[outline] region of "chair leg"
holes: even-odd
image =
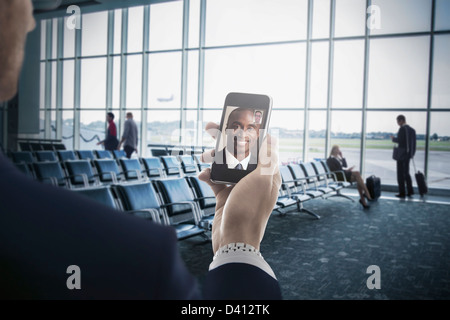
[[[352,198],[348,196],[341,193],[340,194],[340,189],[336,194],[335,196],[339,196],[350,200],[353,202],[354,202],[356,201]]]
[[[313,212],[307,209],[303,208],[303,206],[301,202],[299,201],[297,201],[297,207],[299,212],[304,212],[313,216],[317,219],[320,219],[320,216]]]
[[[301,208],[300,212],[304,212],[313,216],[317,219],[320,219],[320,216],[317,214],[307,209]]]

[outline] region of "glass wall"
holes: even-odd
[[[280,141],[280,159],[283,163],[326,158],[333,145],[339,144],[349,163],[365,175],[378,174],[384,184],[395,184],[395,164],[391,156],[393,144],[389,138],[399,130],[394,118],[403,113],[418,135],[418,149],[415,159],[416,168],[427,173],[429,187],[450,188],[450,173],[444,164],[450,162],[450,133],[447,128],[450,118],[450,13],[447,0],[229,0],[183,0],[98,12],[82,12],[82,29],[71,29],[66,26],[67,17],[41,20],[41,73],[40,96],[41,137],[62,139],[68,148],[100,148],[95,143],[104,137],[106,128],[105,113],[113,111],[120,136],[126,111],[132,111],[139,127],[140,155],[149,154],[147,144],[188,144],[213,147],[213,139],[202,130],[208,121],[218,122],[226,93],[233,91],[269,94],[273,99],[273,111],[270,128]]]

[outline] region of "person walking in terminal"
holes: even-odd
[[[112,112],[108,112],[106,116],[106,121],[108,122],[108,126],[107,130],[106,137],[105,139],[97,143],[97,145],[104,145],[104,149],[107,150],[111,151],[116,150],[117,146],[118,146],[117,131],[114,121],[115,116]]]
[[[125,121],[123,134],[119,144],[116,149],[119,150],[124,143],[124,149],[127,158],[131,158],[132,153],[136,151],[137,153],[138,135],[138,131],[137,126],[133,119],[133,115],[131,112],[127,112],[126,116],[127,120]]]
[[[366,209],[371,208],[367,203],[366,199],[371,201],[372,199],[366,185],[363,180],[359,171],[353,170],[354,166],[348,168],[346,160],[343,156],[341,151],[338,145],[334,145],[331,150],[330,156],[327,160],[327,164],[331,171],[341,171],[345,175],[345,179],[350,182],[356,182],[357,187],[360,197],[359,203]],[[344,181],[344,178],[338,174],[337,177]]]
[[[270,300],[282,298],[279,284],[272,269],[259,252],[260,245],[269,217],[276,202],[281,182],[276,151],[269,137],[261,149],[261,158],[270,154],[259,167],[233,187],[213,185],[209,180],[210,170],[202,171],[200,178],[211,186],[217,198],[217,203],[212,235],[213,260],[200,290],[196,279],[188,270],[178,250],[177,238],[173,227],[157,224],[129,214],[124,214],[69,190],[41,183],[24,175],[5,156],[0,154],[0,214],[0,299],[242,299]],[[35,25],[31,0],[1,0],[0,8],[0,101],[6,101],[16,94],[27,34]],[[71,278],[79,269],[80,287],[74,287]]]
[[[400,127],[396,137],[392,136],[390,137],[394,143],[398,143],[397,152],[393,155],[397,165],[397,179],[399,192],[395,197],[404,198],[406,194],[405,189],[405,185],[406,183],[407,196],[411,197],[414,193],[409,167],[410,159],[414,157],[416,150],[416,131],[406,123],[406,119],[404,115],[399,115],[396,119],[397,123]]]

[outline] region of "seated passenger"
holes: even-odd
[[[331,171],[335,172],[338,171],[343,171],[346,180],[352,182],[356,182],[358,191],[360,195],[360,199],[359,201],[364,208],[367,209],[371,207],[366,203],[366,198],[370,201],[372,200],[371,196],[361,176],[359,171],[353,171],[354,166],[348,168],[346,160],[343,156],[340,150],[339,146],[336,145],[331,148],[330,156],[327,160],[327,164]],[[337,174],[338,179],[341,177]],[[341,180],[344,180],[342,176]]]

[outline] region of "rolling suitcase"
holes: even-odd
[[[413,162],[415,174],[416,181],[418,186],[419,194],[422,196],[428,192],[427,184],[426,183],[424,174],[420,171],[417,171],[416,168],[414,160],[414,158],[413,157]]]
[[[366,184],[367,188],[369,191],[370,195],[373,200],[377,200],[381,195],[381,183],[380,178],[375,176],[376,175],[369,176],[371,177],[366,178]]]

